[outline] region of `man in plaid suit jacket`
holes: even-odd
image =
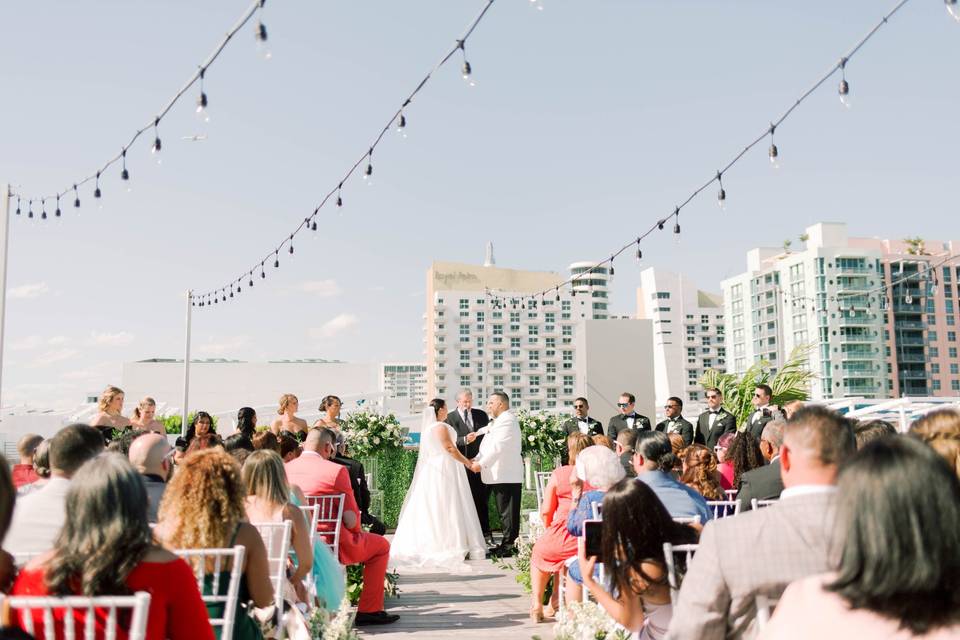
[[[827,555],[838,465],[855,452],[855,442],[851,424],[845,418],[823,407],[809,407],[799,410],[786,426],[780,455],[781,471],[785,489],[778,504],[739,515],[711,521],[704,527],[698,548],[683,580],[678,600],[674,607],[669,633],[671,640],[707,640],[729,638],[755,638],[756,596],[763,595],[776,602],[790,581],[828,571]]]

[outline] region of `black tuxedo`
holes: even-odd
[[[685,447],[691,445],[694,440],[694,431],[692,423],[680,416],[672,420],[676,425],[674,429],[682,436]],[[657,424],[656,430],[665,433],[669,433],[670,419],[667,419]]]
[[[629,428],[624,415],[619,414],[610,418],[607,429],[607,435],[611,440],[615,442],[618,433]],[[647,417],[634,412],[631,416],[635,418],[633,426],[633,429],[637,431],[652,430],[651,422]]]
[[[775,419],[783,419],[783,414],[777,409],[771,405],[766,406],[760,415],[756,415],[756,410],[752,411],[747,420],[747,425],[746,429],[759,441],[761,437],[763,429],[767,424]]]
[[[694,439],[696,443],[703,444],[713,450],[721,436],[726,433],[736,433],[736,420],[733,414],[728,411],[724,408],[720,406],[712,428],[710,426],[710,411],[705,411],[698,417],[696,430]]]
[[[332,457],[331,461],[346,467],[357,504],[361,512],[361,522],[371,526],[370,532],[380,535],[384,535],[386,531],[386,526],[368,511],[371,501],[371,495],[367,484],[365,471],[361,462],[345,455]]]
[[[564,429],[568,436],[575,433],[580,433],[579,418],[574,415],[562,424],[562,428]],[[586,435],[591,436],[603,434],[603,427],[601,422],[588,416],[585,421],[588,423],[588,429]],[[561,457],[561,464],[566,465],[569,461],[568,449],[564,447]]]
[[[485,412],[475,408],[471,408],[470,413],[471,426],[466,424],[460,414],[458,409],[454,408],[450,410],[445,421],[457,431],[456,447],[467,459],[473,459],[478,455],[480,444],[484,436],[478,436],[473,442],[468,444],[465,439],[466,435],[476,431],[488,425],[489,419]],[[465,469],[470,486],[473,499],[482,530],[485,536],[490,535],[489,515],[488,506],[490,494],[490,486],[483,483],[479,474]]]
[[[743,474],[741,478],[741,483],[736,497],[741,500],[741,511],[751,510],[751,499],[755,498],[759,500],[778,499],[784,487],[780,473],[781,469],[779,459],[771,463]]]

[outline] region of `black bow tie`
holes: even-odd
[[[720,410],[710,410],[709,413],[716,415],[720,413]]]

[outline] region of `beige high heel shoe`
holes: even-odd
[[[530,618],[531,622],[536,624],[544,622],[544,612],[542,608],[536,606],[531,608],[530,613]]]

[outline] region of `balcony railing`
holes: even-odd
[[[923,322],[917,321],[899,320],[895,320],[894,327],[895,330],[902,329],[916,329],[923,330],[926,326]]]
[[[838,271],[841,273],[871,274],[876,273],[874,269],[870,267],[864,266],[838,266]]]
[[[927,359],[924,355],[916,354],[901,354],[896,357],[897,362],[904,363],[923,363],[927,361]]]
[[[848,334],[840,334],[839,338],[841,342],[854,343],[867,343],[874,342],[877,338],[877,336],[870,335]]]
[[[852,317],[845,315],[839,319],[839,324],[842,326],[860,326],[871,325],[875,323],[876,319],[867,315],[859,315]]]

